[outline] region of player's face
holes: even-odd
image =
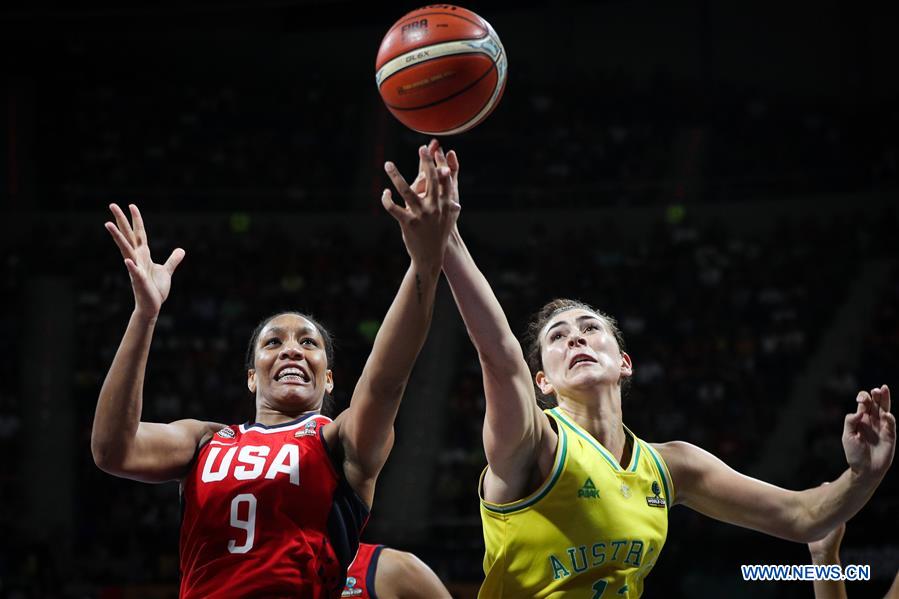
[[[537,376],[537,382],[544,393],[551,394],[555,392],[568,396],[598,385],[618,384],[631,373],[631,364],[629,356],[621,351],[613,332],[605,319],[587,310],[576,308],[560,313],[550,320],[541,332],[541,352],[543,369]]]
[[[258,336],[255,348],[254,368],[248,372],[248,388],[259,398],[264,398],[276,406],[292,409],[315,410],[320,408],[324,393],[333,390],[332,372],[328,368],[326,352],[323,339],[316,326],[308,320],[296,314],[282,314],[268,322]]]

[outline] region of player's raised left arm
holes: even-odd
[[[678,502],[716,519],[756,530],[789,540],[806,543],[820,539],[836,526],[848,520],[862,508],[872,495],[892,463],[896,441],[896,421],[890,410],[889,388],[885,385],[871,391],[858,393],[856,412],[847,416],[844,423],[843,444],[849,468],[831,484],[801,491],[787,490],[738,473],[711,454],[689,443],[674,442],[657,445],[672,473]]]
[[[424,146],[419,149],[419,158],[426,163],[427,191],[421,196],[413,193],[393,163],[387,163],[386,170],[405,203],[403,207],[394,202],[390,190],[385,190],[381,200],[384,208],[399,223],[405,245],[410,257],[410,264],[394,300],[387,313],[375,339],[372,350],[354,392],[349,409],[341,416],[340,435],[350,467],[356,468],[363,479],[373,479],[382,467],[392,446],[394,420],[413,365],[425,340],[431,320],[435,295],[448,236],[459,213],[459,204],[449,196],[448,169],[437,167]]]

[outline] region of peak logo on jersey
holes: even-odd
[[[223,438],[232,439],[236,438],[236,434],[232,428],[228,427],[224,427],[216,433],[216,436],[219,436]]]
[[[578,490],[578,498],[589,499],[599,499],[600,497],[599,492],[591,478],[587,478],[587,479],[581,489]]]
[[[631,497],[631,492],[630,488],[627,484],[623,483],[622,483],[620,487],[620,491],[623,497],[627,499]]]
[[[341,594],[341,597],[356,597],[362,594],[363,590],[355,587],[357,581],[355,577],[347,577],[345,587]]]
[[[658,507],[662,508],[666,507],[666,500],[660,496],[661,490],[659,485],[657,481],[653,481],[651,488],[652,493],[654,493],[654,497],[646,497],[647,504],[652,507]]]
[[[312,436],[316,435],[316,422],[313,420],[311,420],[305,424],[303,428],[297,431],[294,436],[297,438],[308,436]]]

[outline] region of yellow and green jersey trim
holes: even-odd
[[[597,451],[607,464],[616,472],[625,472],[609,451],[592,437],[586,434],[563,413],[557,406],[549,411],[563,426],[558,427],[559,443],[551,473],[540,487],[530,495],[517,501],[504,504],[490,503],[482,498],[481,502],[486,509],[494,513],[505,514],[513,513],[530,507],[548,494],[555,485],[564,470],[568,449],[568,430],[584,440]],[[672,486],[669,482],[670,478],[667,467],[655,449],[649,444],[639,439],[625,426],[625,430],[633,440],[633,454],[627,472],[636,472],[644,444],[653,464],[661,479],[666,501],[666,510],[670,510],[673,501]],[[483,488],[483,478],[487,471],[486,467],[481,476],[480,487]]]
[[[612,455],[600,444],[593,438],[583,432],[579,427],[572,423],[564,413],[557,407],[550,410],[550,413],[557,419],[590,444],[605,460],[616,472],[622,472],[624,471]],[[628,429],[627,431],[634,441],[634,445],[633,454],[630,465],[627,471],[631,472],[635,472],[639,463],[639,459],[641,451],[641,444],[637,442],[637,438]]]
[[[673,499],[671,491],[673,485],[669,484],[670,475],[663,461],[655,449],[649,444],[637,438],[632,431],[623,425],[626,432],[633,439],[633,454],[627,472],[636,472],[644,444],[646,448],[646,453],[650,456],[661,479],[666,501],[666,510],[670,510]],[[599,443],[591,436],[587,434],[566,415],[559,407],[547,411],[560,422],[585,441],[597,451],[614,471],[619,473],[625,471],[606,448]]]
[[[497,504],[486,501],[481,496],[481,502],[485,509],[495,513],[508,514],[523,510],[537,503],[551,491],[560,477],[564,469],[568,451],[568,444],[567,433],[563,427],[559,427],[558,434],[559,440],[555,458],[551,473],[539,488],[527,497],[513,502],[502,504]],[[483,489],[483,480],[487,470],[486,467],[481,475],[480,489]]]

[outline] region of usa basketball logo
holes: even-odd
[[[216,435],[223,438],[232,439],[236,437],[234,430],[229,427],[225,427],[219,431]]]

